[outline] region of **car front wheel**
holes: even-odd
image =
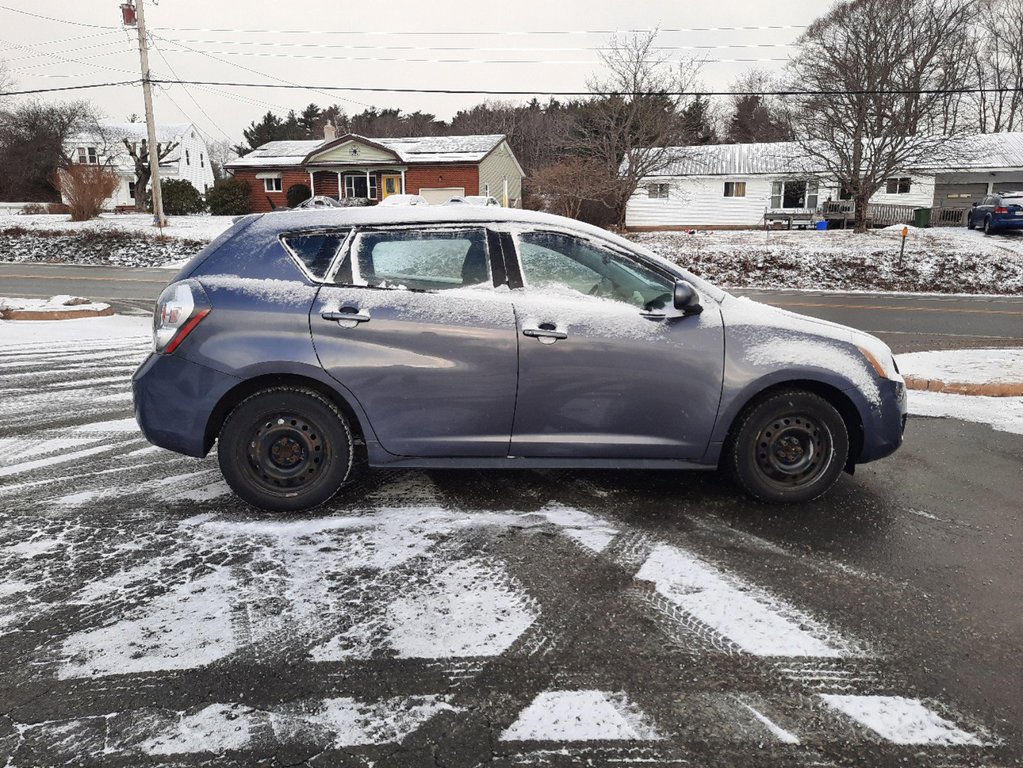
[[[353,451],[352,436],[346,419],[334,404],[317,392],[300,388],[274,387],[252,395],[237,405],[226,418],[219,435],[218,460],[225,480],[239,497],[256,507],[275,512],[303,511],[324,503],[336,494],[351,472]]]
[[[819,497],[832,487],[846,464],[849,450],[849,437],[844,421],[836,409],[822,397],[809,392],[794,389],[774,393],[749,407],[740,418],[731,443],[728,458],[731,471],[741,487],[756,499],[772,502],[804,502]]]
[[[967,215],[967,228],[970,230],[976,230],[976,224],[974,220],[972,215]]]

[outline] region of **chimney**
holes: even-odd
[[[329,122],[325,124],[323,132],[325,141],[330,141],[336,138],[336,131],[333,125]]]

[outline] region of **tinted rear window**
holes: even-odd
[[[301,261],[312,276],[318,279],[323,279],[327,273],[334,257],[348,236],[348,229],[339,231],[289,234],[284,236],[283,240],[292,253]]]
[[[1012,196],[1004,196],[1002,199],[1004,204],[1009,205],[1023,205],[1023,195],[1014,195]]]

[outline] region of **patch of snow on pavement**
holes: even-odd
[[[298,719],[307,723],[321,726],[330,731],[334,748],[399,742],[434,716],[443,711],[459,711],[435,695],[406,697],[397,697],[369,702],[347,697],[341,697],[323,700],[321,709],[317,713],[301,715]],[[295,717],[287,718],[275,714],[272,719],[275,733],[283,740],[287,741],[288,732],[294,724]]]
[[[549,691],[541,693],[521,712],[515,722],[500,735],[502,741],[640,741],[657,740],[662,738],[647,721],[645,716],[635,708],[623,693],[615,694],[594,690],[575,691]]]
[[[850,695],[824,694],[820,697],[829,705],[870,729],[888,741],[899,744],[932,745],[963,745],[980,746],[985,743],[978,737],[959,728],[927,707],[918,699],[894,696]]]
[[[243,749],[249,744],[254,723],[252,709],[237,705],[212,704],[194,714],[183,716],[175,727],[142,743],[141,750],[152,755],[166,755],[186,753],[209,752],[217,753],[227,750]]]
[[[110,674],[127,674],[161,670],[186,669],[207,665],[232,653],[236,648],[231,618],[234,602],[228,568],[220,568],[207,575],[179,586],[149,602],[136,611],[134,616],[100,628],[74,634],[63,643],[63,652],[68,658],[57,671],[60,679]]]
[[[50,343],[67,344],[71,342],[100,341],[111,342],[124,339],[152,338],[152,319],[148,317],[113,315],[113,316],[56,321],[0,321],[0,350],[6,351],[19,345]]]
[[[829,636],[829,632],[808,617],[798,615],[793,609],[751,585],[704,562],[680,548],[663,544],[656,547],[635,576],[637,581],[652,582],[656,591],[686,613],[722,635],[746,652],[760,656],[801,656],[823,658],[841,657],[849,654],[848,650]]]
[[[1023,434],[1023,397],[994,397],[961,395],[929,391],[913,390],[908,393],[908,407],[911,415],[956,419],[989,425],[996,430],[1017,434]]]

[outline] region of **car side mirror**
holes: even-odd
[[[682,311],[685,316],[698,314],[702,312],[703,308],[699,300],[699,295],[693,285],[685,280],[679,279],[675,281],[673,293],[673,304],[676,309]]]
[[[972,205],[973,209],[974,208],[978,207],[978,202],[973,202]]]

